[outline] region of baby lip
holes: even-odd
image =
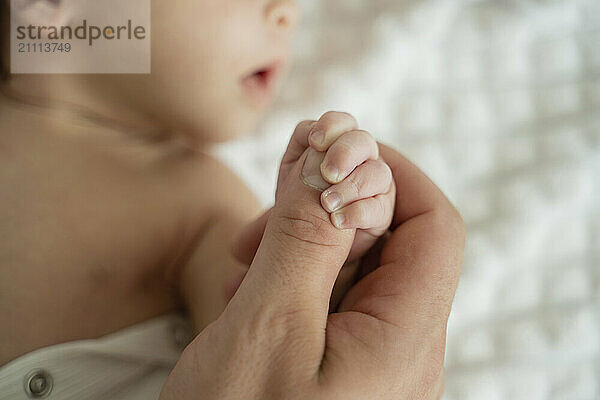
[[[320,166],[325,156],[326,152],[318,152],[310,147],[302,169],[301,176],[303,181],[306,185],[319,190],[322,191],[326,189],[331,185],[322,178]]]
[[[274,61],[258,66],[251,71],[244,75],[242,79],[244,79],[259,75],[269,76],[270,77],[278,75],[279,72],[282,67],[283,61],[279,59]]]
[[[282,62],[280,59],[259,69],[255,69],[251,74],[247,75],[241,79],[240,83],[245,93],[249,95],[253,99],[264,104],[266,101],[271,99],[274,94],[275,87],[275,83],[278,79],[280,73]]]

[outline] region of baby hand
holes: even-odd
[[[377,142],[368,132],[358,129],[357,122],[350,114],[338,112],[327,112],[317,121],[305,121],[299,124],[294,133],[282,162],[278,182],[279,186],[295,162],[308,146],[319,152],[309,154],[306,163],[306,170],[317,170],[315,164],[320,164],[321,176],[307,174],[304,178],[305,182],[323,191],[321,195],[321,205],[329,213],[332,224],[339,229],[357,228],[355,239],[348,258],[350,262],[360,258],[390,226],[393,216],[395,197],[395,187],[390,168],[380,156]]]
[[[326,212],[330,213],[330,221],[339,229],[349,229],[356,228],[356,234],[346,264],[341,270],[331,298],[332,309],[334,309],[357,273],[360,259],[388,229],[391,223],[394,211],[396,190],[391,171],[379,154],[379,146],[375,140],[368,132],[358,129],[356,120],[350,114],[338,112],[326,112],[318,121],[308,120],[298,123],[280,165],[276,193],[276,199],[287,177],[304,152],[310,147],[310,151],[306,158],[303,170],[303,179],[305,183],[322,191],[320,196],[321,204]],[[271,209],[245,227],[233,241],[233,255],[245,265],[250,265],[259,246]],[[231,298],[245,275],[245,270],[226,282],[226,298]]]
[[[361,258],[389,228],[394,212],[396,189],[390,168],[380,156],[378,144],[369,133],[358,129],[358,124],[350,114],[338,112],[327,112],[317,121],[302,121],[296,127],[280,165],[275,198],[277,199],[287,177],[304,152],[310,147],[303,169],[303,179],[306,184],[322,191],[320,196],[321,204],[326,212],[330,213],[330,221],[339,229],[357,229],[345,266],[340,271],[331,296],[330,308],[334,311],[359,272]],[[269,210],[246,226],[233,241],[233,255],[245,265],[250,265],[261,241],[271,210]],[[225,298],[231,299],[244,278],[247,270],[243,268],[225,281]]]

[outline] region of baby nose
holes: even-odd
[[[296,0],[273,0],[268,5],[266,11],[266,18],[268,23],[278,29],[289,31],[293,30],[297,23],[300,17],[300,11],[295,1]]]

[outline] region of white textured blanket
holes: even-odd
[[[266,206],[272,203],[278,163],[296,123],[304,119],[316,119],[327,110],[349,111],[357,118],[361,127],[405,154],[431,176],[459,208],[467,223],[469,230],[464,269],[448,331],[446,399],[575,400],[600,399],[600,0],[299,0],[305,14],[296,43],[296,61],[275,108],[251,137],[216,148],[216,153],[246,180]]]

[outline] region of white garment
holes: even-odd
[[[20,357],[0,368],[0,400],[27,400],[33,398],[43,398],[50,400],[92,400],[101,399],[124,400],[146,400],[157,399],[168,375],[192,337],[187,320],[180,314],[173,313],[158,317],[97,339],[76,341],[51,346],[36,350]],[[42,373],[38,375],[38,394],[45,386],[46,396],[36,397],[29,387],[36,391],[36,382],[32,383],[30,378],[36,376],[36,371]]]

